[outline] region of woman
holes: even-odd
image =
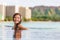
[[[16,40],[20,40],[21,38],[21,30],[27,30],[27,28],[23,27],[21,24],[22,19],[21,18],[21,14],[19,13],[15,13],[13,16],[14,28],[14,39]]]

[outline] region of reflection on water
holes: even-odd
[[[20,40],[60,40],[60,31],[56,26],[55,28],[53,27],[49,28],[51,27],[47,28],[48,27],[42,28],[40,25],[39,27],[29,27],[28,26],[29,30],[22,30],[22,39]],[[1,31],[0,36],[0,40],[13,40],[14,29],[13,31],[12,28],[13,27],[9,27],[4,26],[0,27],[0,33]],[[26,26],[24,23],[23,24]],[[60,23],[56,24],[57,25]],[[29,25],[31,26],[31,24]],[[43,24],[44,24],[44,23],[43,22]],[[55,24],[55,23],[54,22],[54,24]],[[11,24],[10,23],[10,25],[11,25]],[[33,25],[34,25],[34,24],[33,23]],[[51,25],[51,24],[50,23],[50,25]],[[41,28],[40,29],[40,27],[41,27]]]

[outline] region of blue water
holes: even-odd
[[[25,27],[29,28],[29,30],[22,30],[22,36],[21,40],[60,40],[60,22],[22,22],[22,25]],[[13,40],[14,29],[13,31],[12,29],[14,24],[12,23],[14,22],[1,22],[0,25],[0,40]]]

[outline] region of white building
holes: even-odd
[[[14,15],[15,11],[15,6],[6,6],[6,13],[5,11],[7,18],[8,16],[11,17]]]
[[[5,16],[5,6],[4,5],[0,5],[0,20],[4,20]]]
[[[27,19],[31,19],[31,9],[28,8],[30,7],[19,7],[19,12],[21,13],[22,17]]]

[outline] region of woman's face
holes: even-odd
[[[20,22],[21,21],[20,17],[21,18],[19,15],[15,15],[14,20],[15,25],[16,24]]]

